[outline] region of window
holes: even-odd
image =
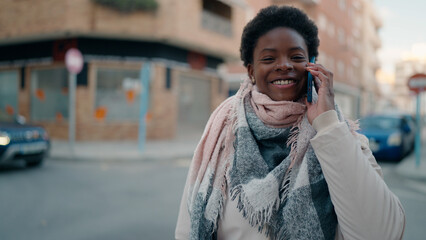
[[[343,62],[340,60],[337,62],[337,66],[338,72],[340,75],[340,76],[344,76],[345,67]]]
[[[95,108],[95,118],[99,120],[114,121],[121,121],[125,120],[136,121],[140,118],[140,96],[142,85],[139,76],[139,70],[100,68],[97,71],[96,87]]]
[[[347,44],[348,48],[352,50],[353,51],[355,51],[354,43],[353,39],[349,34],[346,39],[347,40]]]
[[[339,6],[341,10],[345,10],[346,8],[346,0],[339,0]]]
[[[45,69],[33,70],[31,73],[31,120],[36,121],[61,121],[68,118],[69,108],[68,81],[68,74],[66,68],[57,68],[53,69]]]
[[[345,34],[344,29],[339,27],[338,30],[338,40],[340,44],[344,45],[345,43]]]
[[[355,81],[354,78],[354,74],[353,69],[349,64],[347,67],[347,80],[350,82]]]
[[[328,68],[328,62],[327,58],[328,58],[326,53],[324,52],[322,52],[320,51],[318,56],[317,63],[321,64],[325,67]]]
[[[332,56],[328,56],[327,59],[328,65],[328,69],[329,67],[330,71],[334,72],[335,70],[335,62],[333,57]]]
[[[0,113],[5,113],[12,116],[18,113],[17,106],[18,108],[18,102],[17,104],[18,96],[18,72],[16,71],[0,71]]]
[[[202,23],[203,28],[226,36],[231,37],[232,35],[232,25],[231,21],[232,17],[232,11],[231,7],[219,1],[215,0],[203,0]]]
[[[345,117],[348,117],[353,119],[355,115],[356,115],[354,110],[356,107],[356,103],[354,98],[347,93],[336,91],[335,92],[335,101],[340,107]]]
[[[329,25],[327,31],[328,29],[328,33],[331,38],[334,38],[335,32],[335,27],[333,23],[331,22],[329,22]]]
[[[231,20],[231,7],[217,0],[203,0],[203,10],[212,13],[225,19]]]
[[[319,13],[318,18],[318,27],[322,30],[326,29],[327,27],[327,19],[325,15],[321,13]]]

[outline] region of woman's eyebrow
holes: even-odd
[[[265,48],[263,49],[262,49],[260,53],[264,52],[265,51],[278,51],[274,48]]]
[[[302,47],[298,46],[296,47],[292,47],[288,50],[291,51],[307,51]],[[261,50],[260,53],[267,51],[274,51],[274,52],[278,50],[274,48],[265,48]]]
[[[288,50],[293,51],[299,50],[302,51],[307,51],[305,49],[299,46],[297,47],[293,47]]]

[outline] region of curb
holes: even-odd
[[[51,160],[71,161],[88,162],[117,162],[115,163],[124,162],[160,162],[176,160],[183,159],[192,159],[193,153],[187,154],[182,154],[171,156],[152,156],[152,154],[148,155],[143,155],[130,157],[125,155],[121,156],[97,157],[92,156],[76,155],[66,155],[68,156],[63,155],[51,154],[45,158]]]
[[[176,159],[191,159],[198,143],[195,139],[181,141],[177,140],[171,141],[153,141],[147,144],[146,145],[144,151],[140,151],[137,144],[133,142],[80,142],[75,144],[73,151],[69,146],[67,142],[63,141],[53,141],[50,153],[47,158],[54,160],[81,161],[120,162],[157,161],[170,161]]]
[[[406,178],[418,181],[426,182],[426,159],[423,155],[421,158],[419,167],[416,167],[415,162],[416,161],[414,152],[412,153],[404,159],[395,169],[397,174],[405,178]]]

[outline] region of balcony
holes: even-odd
[[[228,37],[232,37],[232,25],[230,20],[224,17],[218,15],[206,10],[202,10],[202,27],[207,30],[212,31],[217,33]]]

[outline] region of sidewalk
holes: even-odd
[[[416,165],[416,157],[415,150],[406,157],[405,157],[401,163],[400,162],[396,168],[397,175],[398,174],[406,178],[409,178],[414,180],[426,182],[426,127],[422,128],[421,136],[422,140],[421,141],[422,144],[421,149],[420,163],[418,167]]]
[[[55,159],[75,160],[96,161],[132,161],[155,160],[184,159],[191,159],[202,133],[191,134],[183,138],[178,138],[170,140],[147,140],[143,151],[140,150],[137,141],[132,141],[76,142],[74,146],[74,152],[72,152],[68,141],[52,140],[51,145],[50,158]],[[424,136],[423,141],[423,146],[421,159],[419,168],[415,166],[416,157],[414,151],[395,167],[397,174],[404,177],[420,181],[426,181],[426,139]]]
[[[426,144],[423,143],[422,151],[420,161],[420,163],[418,167],[416,165],[416,156],[414,151],[408,156],[400,163],[396,167],[396,173],[406,178],[408,178],[419,181],[423,181],[426,182],[426,147],[425,149]]]
[[[161,160],[185,158],[191,158],[201,137],[201,133],[198,135],[194,135],[184,138],[179,138],[171,140],[147,140],[143,150],[140,149],[137,141],[111,141],[75,142],[74,147],[74,151],[72,151],[68,141],[52,140],[50,154],[49,158],[54,159],[97,161],[132,161],[155,160]]]

